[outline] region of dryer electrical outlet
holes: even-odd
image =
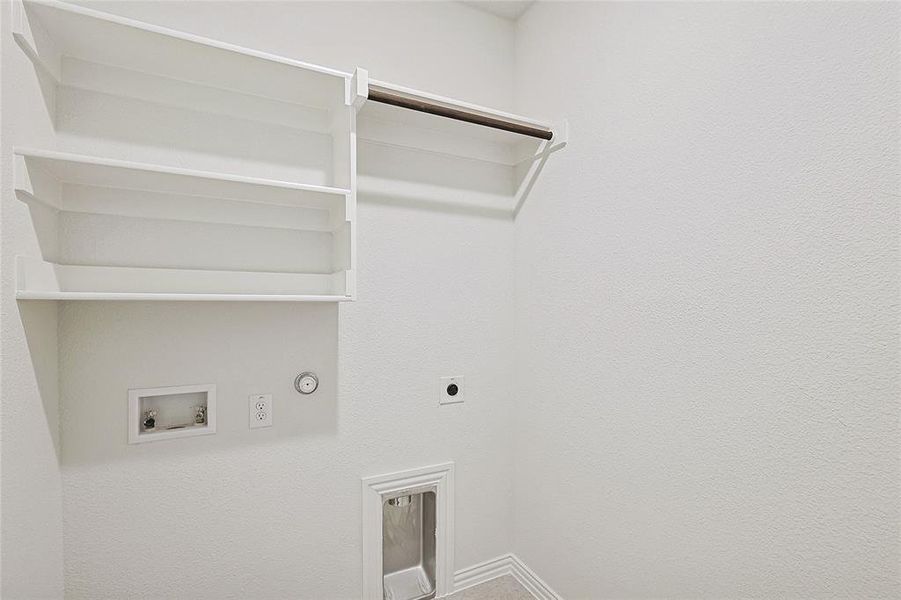
[[[462,376],[454,376],[450,377],[440,377],[438,383],[438,387],[439,405],[450,404],[463,403],[465,399],[465,391],[464,384],[466,379]]]
[[[273,423],[273,407],[271,394],[256,394],[249,396],[248,408],[249,426],[251,429],[256,428],[271,427]]]

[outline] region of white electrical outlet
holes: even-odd
[[[273,423],[273,413],[272,398],[271,394],[257,394],[249,396],[248,406],[249,426],[251,429],[256,428],[271,427]]]
[[[465,398],[465,389],[464,385],[465,381],[464,377],[460,376],[455,376],[451,377],[440,377],[438,384],[439,405],[450,404],[463,403]]]

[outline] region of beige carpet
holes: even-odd
[[[534,597],[511,576],[507,575],[476,586],[471,587],[449,596],[449,600],[534,600]]]

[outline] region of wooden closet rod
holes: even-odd
[[[519,134],[546,140],[552,139],[553,132],[547,129],[477,113],[450,107],[420,99],[393,93],[370,86],[368,92],[368,99],[377,102],[475,124]]]

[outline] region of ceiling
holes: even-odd
[[[517,20],[521,15],[525,13],[535,0],[463,0],[463,3],[478,9],[512,21]]]

